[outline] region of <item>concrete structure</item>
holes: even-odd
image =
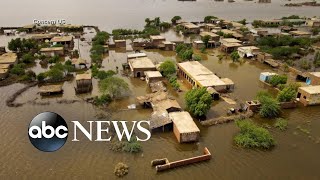
[[[2,54],[0,57],[0,64],[10,64],[11,66],[17,64],[18,62],[17,55],[16,53],[8,52],[9,53]]]
[[[183,78],[194,87],[212,87],[219,92],[227,90],[226,89],[226,83],[208,69],[202,65],[202,64],[197,61],[190,61],[188,62],[179,63],[178,66],[178,75]]]
[[[172,42],[168,41],[164,41],[164,43],[163,41],[161,45],[160,43],[160,48],[166,51],[174,51],[175,47],[174,45],[176,45]]]
[[[51,47],[49,48],[41,48],[40,51],[41,54],[47,56],[63,56],[64,54],[64,48],[62,47]]]
[[[47,96],[57,94],[61,94],[63,92],[62,85],[45,85],[43,86],[42,86],[39,88],[39,92],[41,96]]]
[[[320,87],[319,85],[317,86],[313,86],[299,87],[298,91],[297,98],[304,106],[317,105],[319,105],[320,103]]]
[[[50,42],[50,40],[56,35],[54,34],[36,34],[34,35],[30,38],[41,42]]]
[[[78,57],[80,58],[74,58],[71,60],[72,64],[73,65],[75,69],[82,69],[82,65],[84,68],[87,68],[87,63],[85,59]]]
[[[227,78],[221,78],[221,80],[225,83],[226,87],[226,90],[229,91],[233,91],[235,87],[235,85],[233,81],[231,79]]]
[[[53,37],[50,41],[52,44],[53,45],[60,44],[64,46],[66,48],[70,48],[70,49],[74,47],[73,37],[71,36],[57,36]]]
[[[128,54],[127,57],[127,63],[129,59],[134,59],[139,58],[146,57],[148,56],[144,53],[136,53],[132,54]]]
[[[224,34],[228,34],[232,36],[234,38],[238,40],[241,40],[245,37],[243,35],[235,31],[234,31],[227,29],[223,29],[220,31]]]
[[[261,54],[260,52],[257,56],[257,60],[261,62],[261,63],[265,63],[263,62],[268,59],[272,59],[272,55],[270,54],[261,52]]]
[[[259,54],[260,50],[261,49],[255,46],[246,46],[244,47],[240,47],[238,48],[238,52],[239,56],[243,58],[243,57],[252,58],[250,57],[255,57]]]
[[[294,37],[311,37],[311,33],[310,32],[300,31],[290,31],[289,34],[290,34]]]
[[[310,27],[320,27],[320,19],[318,18],[310,18],[312,19],[307,19],[306,21],[306,25]]]
[[[77,74],[76,77],[76,85],[75,89],[77,93],[86,93],[91,91],[92,89],[92,77],[91,73],[85,73],[83,74]]]
[[[307,76],[308,76],[306,82],[308,85],[320,85],[320,72],[309,72]]]
[[[141,77],[145,76],[145,72],[148,71],[156,71],[156,67],[150,59],[146,57],[141,57],[143,58],[129,59],[128,61],[130,68],[133,73],[134,77]]]
[[[221,51],[228,53],[232,52],[236,50],[237,50],[237,48],[242,46],[241,41],[238,40],[234,38],[222,38],[224,39],[220,39],[221,45]]]
[[[185,33],[190,34],[199,34],[200,32],[200,27],[192,23],[188,23],[190,22],[186,23],[182,23],[181,25],[183,28],[185,32]]]
[[[159,71],[146,71],[145,74],[146,79],[145,79],[147,83],[148,84],[163,80],[163,76],[162,75]]]
[[[220,36],[214,33],[210,32],[201,32],[200,34],[201,38],[206,37],[204,36],[208,36],[211,38],[208,40],[217,41],[218,42],[220,40]]]
[[[205,45],[203,41],[199,40],[195,41],[193,43],[193,48],[197,49],[201,49],[205,47]]]
[[[157,47],[159,47],[160,44],[162,44],[162,42],[166,41],[166,38],[162,36],[158,35],[154,36],[150,36],[150,38],[152,46]]]
[[[114,40],[115,46],[117,48],[126,48],[126,40]]]
[[[266,82],[272,78],[273,76],[278,75],[277,73],[267,72],[262,72],[260,75],[260,79],[259,77],[260,81],[265,82]]]
[[[168,114],[173,123],[173,131],[179,143],[183,143],[192,142],[198,141],[200,137],[200,131],[196,124],[194,122],[191,116],[188,112],[173,112]]]

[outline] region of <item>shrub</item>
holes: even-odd
[[[202,59],[200,55],[198,55],[194,54],[193,56],[193,60],[197,61],[201,61]]]
[[[260,91],[262,92],[258,92],[257,97],[256,95],[257,100],[261,103],[261,107],[259,113],[261,117],[266,118],[270,118],[277,117],[280,113],[280,107],[278,101],[272,97],[272,95],[264,91]]]
[[[275,146],[275,142],[272,136],[267,129],[265,129],[261,127],[259,127],[252,122],[248,120],[238,120],[237,122],[236,120],[236,124],[240,129],[240,133],[234,137],[234,142],[238,145],[245,148],[256,148],[269,149],[274,146]]]
[[[108,95],[102,94],[104,95],[102,95],[99,97],[95,97],[94,101],[94,105],[95,104],[99,106],[107,104],[111,102],[112,100],[110,96]]]
[[[240,57],[237,51],[233,51],[230,56],[232,57],[230,58],[234,61],[232,62],[237,62],[240,58]]]
[[[162,74],[166,77],[168,77],[176,73],[176,67],[173,61],[171,60],[167,60],[162,63],[161,64],[159,68],[160,68],[160,72],[162,72]]]
[[[124,163],[120,162],[115,166],[114,172],[116,176],[121,177],[122,177],[128,174],[129,170],[129,166]]]
[[[287,76],[285,75],[275,75],[271,77],[270,80],[266,81],[274,87],[278,86],[280,84],[286,84],[287,82]]]
[[[289,102],[295,99],[296,98],[297,90],[291,87],[284,87],[286,88],[282,88],[284,89],[280,91],[277,97],[277,100],[280,102]]]
[[[120,98],[128,94],[130,89],[128,83],[123,80],[123,79],[116,77],[109,77],[105,79],[104,79],[99,82],[99,90],[105,94],[109,94],[112,99],[116,98]]]
[[[10,71],[10,73],[20,76],[20,75],[24,75],[25,73],[25,65],[23,64],[16,64],[18,65],[14,65],[14,66]]]
[[[135,139],[134,139],[130,141],[125,143],[125,144],[123,148],[124,153],[125,152],[134,153],[138,153],[142,151],[142,147],[140,143]]]
[[[98,71],[98,73],[96,75],[97,78],[101,80],[104,79],[109,78],[107,77],[111,77],[117,73],[111,70],[107,70],[109,71]]]
[[[198,89],[193,89],[187,92],[185,96],[185,98],[187,109],[192,115],[197,116],[205,116],[211,107],[212,99],[211,95],[207,92],[206,88],[196,88]]]
[[[44,73],[39,73],[37,76],[37,80],[39,81],[43,81],[46,77],[46,74]]]
[[[288,125],[288,121],[287,120],[282,118],[278,118],[277,120],[276,118],[276,124],[275,122],[274,127],[280,129],[278,130],[285,131],[287,129]]]
[[[302,60],[299,65],[300,65],[301,68],[305,70],[309,70],[311,67],[311,63],[307,60]]]
[[[59,61],[60,57],[55,55],[56,56],[51,57],[48,62],[51,64],[53,63],[57,63]]]
[[[30,53],[26,53],[28,54],[24,54],[21,59],[22,62],[27,64],[32,63],[33,63],[35,59],[33,55]]]

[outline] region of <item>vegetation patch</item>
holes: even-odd
[[[276,124],[275,122],[274,127],[282,131],[285,131],[287,129],[288,125],[288,121],[287,120],[282,118],[278,118],[277,120],[276,118]]]
[[[129,166],[126,164],[122,162],[119,162],[115,167],[114,172],[116,176],[121,177],[122,177],[128,174],[129,170]]]
[[[203,116],[205,116],[211,107],[212,102],[212,98],[210,94],[207,92],[206,88],[203,87],[203,88],[192,89],[186,93],[185,98],[187,109],[192,115],[200,117]]]

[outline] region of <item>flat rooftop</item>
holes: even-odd
[[[127,55],[127,59],[138,58],[142,57],[146,57],[148,56],[144,53],[135,53],[133,54],[129,54]]]
[[[54,37],[56,35],[52,34],[35,34],[30,38],[35,39],[50,39]]]
[[[182,25],[187,28],[190,29],[200,28],[200,27],[192,23],[183,23]]]
[[[224,38],[220,40],[222,41],[220,42],[225,43],[240,43],[242,42],[234,38]]]
[[[82,74],[78,74],[77,73],[76,78],[77,82],[79,80],[91,80],[92,78],[92,77],[91,73],[86,73]]]
[[[9,69],[10,68],[10,64],[0,64],[0,69]]]
[[[300,31],[291,31],[288,33],[295,35],[311,35],[311,33],[310,32]]]
[[[320,77],[320,72],[310,72],[311,75],[318,77]]]
[[[56,36],[52,38],[51,41],[52,42],[65,42],[72,41],[73,37],[71,36]]]
[[[310,94],[320,94],[320,86],[319,85],[317,86],[309,86],[301,87],[298,89],[300,89]]]
[[[191,61],[187,62],[179,63],[178,66],[187,74],[194,80],[198,82],[201,86],[205,87],[209,87],[220,86],[225,85],[225,84],[221,79],[208,69],[200,63],[197,61]]]
[[[62,47],[50,47],[48,48],[42,48],[41,47],[40,52],[45,52],[58,51],[62,51],[65,49]]]
[[[129,59],[129,63],[130,65],[133,69],[138,68],[156,68],[156,67],[151,60],[147,57],[140,57],[142,58],[133,59]]]
[[[200,35],[201,36],[203,37],[209,35],[207,36],[214,37],[218,37],[220,36],[212,32],[201,32]]]
[[[147,77],[152,78],[163,77],[161,73],[158,71],[146,71],[145,74]]]
[[[62,85],[46,85],[42,86],[38,89],[40,89],[39,92],[42,93],[50,93],[61,92],[62,90]]]
[[[9,70],[7,69],[0,69],[0,74],[4,74],[8,73]]]
[[[8,52],[9,53],[2,54],[0,57],[0,64],[12,64],[16,62],[17,60],[17,55],[16,53]]]
[[[150,39],[153,40],[165,40],[165,37],[164,37],[160,35],[153,35],[155,36],[150,36]]]
[[[255,46],[245,46],[243,47],[239,47],[238,50],[244,50],[242,51],[251,50],[257,50],[261,49]]]
[[[200,130],[194,122],[190,114],[189,113],[184,111],[185,112],[175,112],[169,113],[169,116],[170,118],[173,122],[177,129],[178,129],[179,133],[191,133],[200,132]]]

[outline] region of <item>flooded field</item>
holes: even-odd
[[[47,1],[39,0],[26,0],[22,1],[16,0],[6,1],[1,3],[0,20],[0,26],[20,26],[24,24],[32,24],[34,19],[40,20],[63,19],[72,24],[98,25],[100,29],[110,31],[115,28],[135,28],[142,29],[145,18],[150,17],[151,18],[159,16],[164,20],[170,21],[172,17],[178,15],[189,21],[197,21],[201,20],[208,15],[214,15],[223,18],[233,20],[240,20],[244,18],[250,21],[254,19],[264,19],[277,18],[294,14],[302,15],[310,17],[319,15],[319,7],[283,7],[284,4],[289,3],[304,2],[304,0],[294,0],[290,1],[282,0],[272,0],[272,3],[266,4],[258,4],[257,0],[251,1],[237,0],[233,3],[228,3],[228,1],[219,2],[212,0],[182,1],[174,0],[155,0],[151,1],[145,0],[110,0],[106,1],[96,0],[89,1],[85,0],[56,0],[54,4],[48,5]],[[12,13],[13,10],[17,13]]]
[[[77,95],[74,90],[75,80],[63,83],[64,95],[47,98],[42,98],[38,93],[39,89],[36,85],[19,96],[15,102],[24,104],[19,107],[7,107],[5,101],[9,96],[26,85],[16,84],[0,88],[0,179],[27,179],[31,177],[35,179],[117,179],[113,172],[115,164],[121,161],[126,163],[130,166],[129,174],[122,179],[261,179],[319,179],[320,158],[317,154],[320,150],[320,107],[300,107],[294,110],[284,110],[281,115],[289,120],[289,129],[283,133],[271,127],[270,131],[278,144],[271,151],[241,149],[233,144],[233,136],[239,131],[234,123],[227,124],[211,127],[203,127],[195,120],[201,131],[201,137],[199,143],[189,144],[179,144],[175,138],[173,132],[153,134],[150,141],[142,143],[143,152],[135,155],[126,153],[117,153],[109,150],[109,144],[104,142],[91,142],[80,136],[81,142],[71,142],[71,135],[63,148],[53,153],[45,153],[35,149],[29,141],[27,134],[27,128],[32,118],[43,111],[51,111],[60,114],[67,122],[70,128],[74,120],[82,122],[96,120],[98,114],[110,115],[113,120],[147,120],[153,110],[148,109],[127,110],[128,105],[136,103],[135,97],[151,92],[145,81],[135,78],[122,76],[120,72],[116,75],[128,82],[131,90],[130,96],[124,99],[115,101],[110,104],[107,110],[102,110],[83,100],[88,97],[99,95],[98,82],[94,80],[92,93],[83,95]],[[254,1],[219,2],[208,0],[199,0],[195,2],[183,2],[171,0],[157,1],[135,0],[112,1],[56,0],[56,8],[48,8],[47,2],[38,0],[14,1],[1,2],[0,21],[0,26],[30,24],[34,18],[45,19],[53,19],[65,18],[69,23],[97,25],[104,30],[110,31],[114,28],[127,27],[142,28],[146,17],[159,16],[163,19],[170,20],[173,15],[180,15],[187,20],[201,20],[205,15],[212,14],[224,18],[235,19],[278,18],[282,16],[294,14],[311,16],[319,15],[319,8],[313,7],[283,7],[286,1],[275,0],[270,4],[259,4]],[[236,87],[231,95],[237,102],[241,102],[253,99],[258,91],[267,89],[259,80],[259,74],[264,71],[273,71],[269,66],[249,60],[235,63],[228,59],[218,60],[219,50],[207,50],[207,54],[201,54],[203,59],[201,63],[219,76],[231,78],[235,83]],[[202,154],[203,147],[208,147],[214,158],[210,161],[177,169],[158,174],[150,165],[150,160],[167,157],[171,161],[186,158]],[[125,62],[127,54],[132,53],[118,50],[110,50],[109,55],[105,57],[102,65],[104,70],[114,70]],[[85,41],[75,40],[75,48],[80,50],[81,57],[89,59],[90,42],[94,34],[91,30],[86,30]],[[175,53],[156,50],[145,50],[145,54],[156,63],[169,59],[178,60]],[[221,100],[213,104],[208,114],[207,118],[213,118],[219,115],[224,115],[230,105]],[[189,88],[180,80],[182,92],[175,92],[169,88],[169,94],[177,99],[184,109],[184,95]],[[173,30],[162,34],[169,40],[189,40],[177,35]],[[47,71],[48,67],[41,67],[38,60],[30,69],[38,73]],[[0,36],[0,46],[4,46],[14,37]],[[275,121],[262,119],[255,117],[254,122],[272,125]],[[308,130],[309,134],[299,131],[298,126]],[[12,13],[12,7],[16,7],[16,11],[24,13]]]

